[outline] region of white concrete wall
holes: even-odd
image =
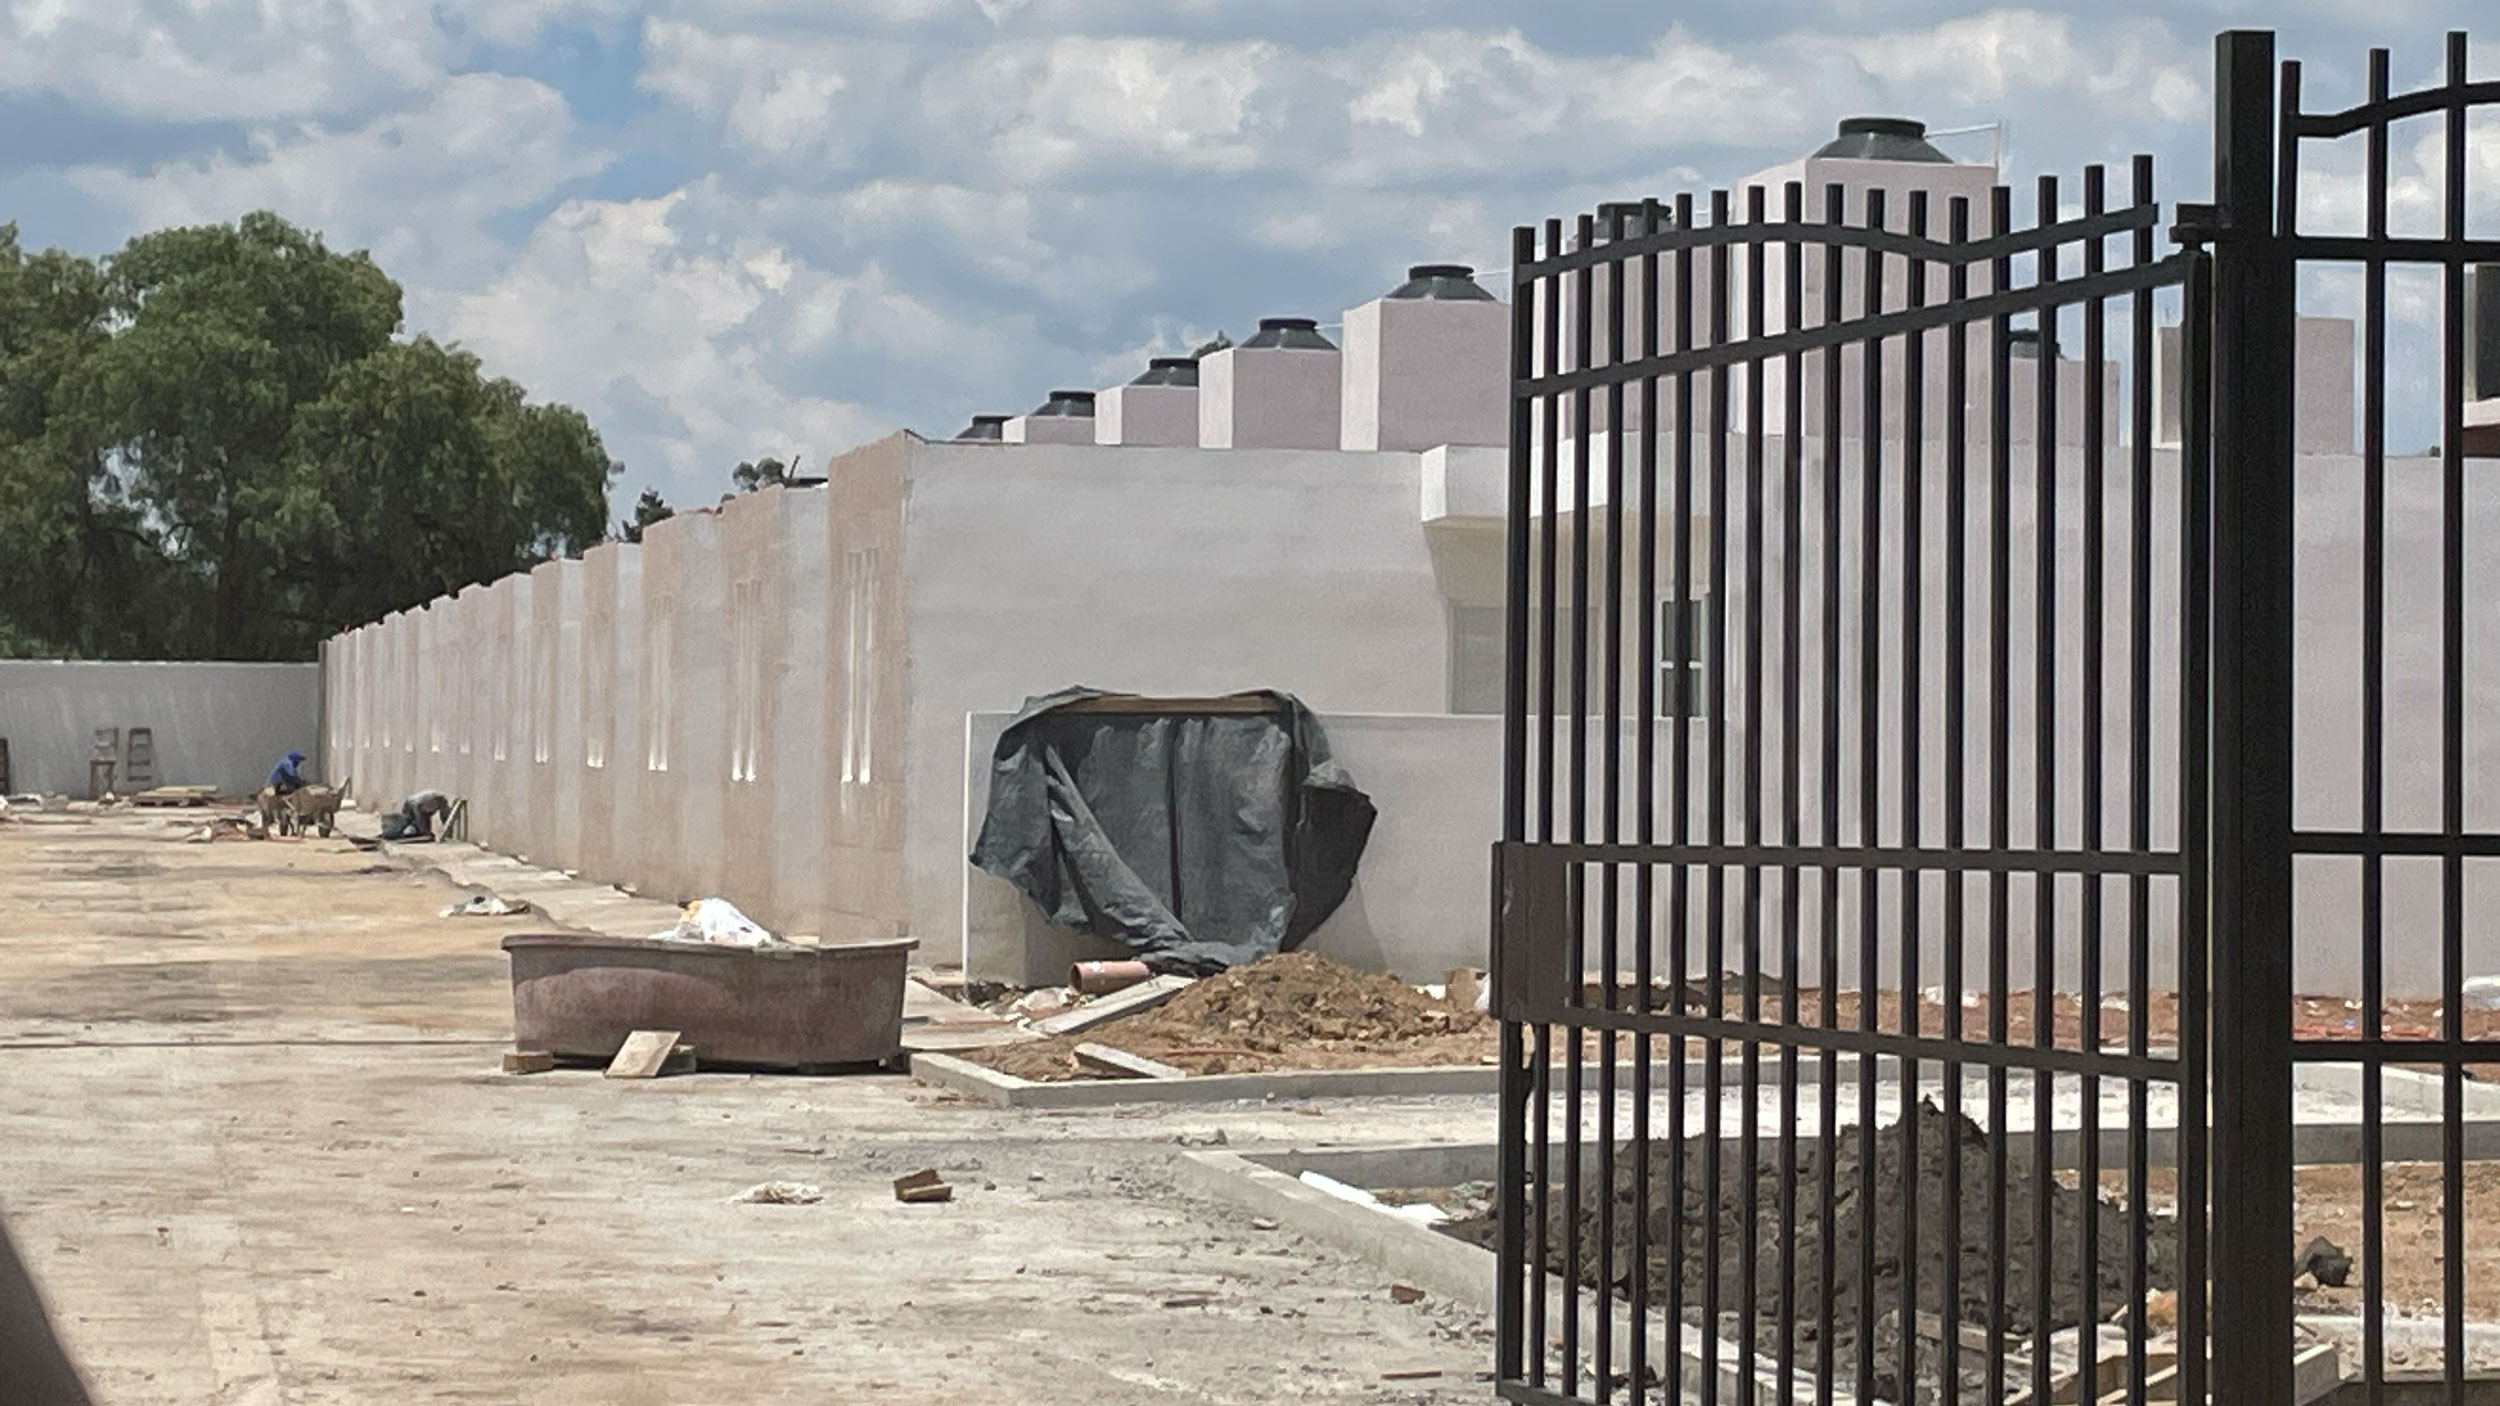
[[[1094,416],[1028,415],[1013,418],[1006,422],[1002,432],[1004,442],[1016,444],[1095,444],[1097,435]]]
[[[1510,432],[1510,308],[1496,301],[1381,298],[1347,310],[1343,330],[1341,447],[1351,451],[1420,451],[1443,445],[1504,445]]]
[[[994,452],[942,443],[913,445],[905,599],[910,643],[903,828],[911,930],[938,947],[951,946],[961,925],[964,717],[1074,685],[1180,697],[1266,687],[1294,693],[1323,717],[1352,712],[1439,713],[1447,705],[1447,610],[1418,513],[1417,456],[1313,451],[1027,448],[1004,475]]]
[[[1158,385],[1121,385],[1098,392],[1094,422],[1094,442],[1106,445],[1191,446],[1199,443],[1199,389],[1194,386]]]
[[[1333,349],[1236,346],[1212,354],[1200,360],[1199,445],[1206,448],[1335,450],[1341,446],[1342,353]]]
[[[1331,752],[1378,808],[1377,820],[1349,896],[1303,947],[1357,967],[1392,971],[1414,982],[1439,981],[1452,967],[1487,964],[1491,849],[1500,829],[1502,721],[1497,717],[1341,714],[1319,719]],[[1034,985],[1064,981],[1071,961],[1129,955],[1118,943],[1052,927],[1020,890],[963,862],[964,968],[971,978]],[[963,851],[969,854],[986,812],[992,757],[1011,712],[969,714],[965,726]]]
[[[214,784],[222,794],[241,795],[257,790],[276,761],[290,750],[302,750],[316,768],[329,759],[318,735],[322,682],[317,664],[37,661],[0,661],[0,735],[9,741],[12,786],[19,790],[86,796],[95,729],[143,727],[153,730],[156,784]]]

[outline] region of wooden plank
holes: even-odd
[[[680,1032],[638,1030],[629,1035],[606,1069],[607,1078],[646,1079],[658,1077],[676,1055]]]
[[[1154,1079],[1176,1079],[1188,1077],[1186,1071],[1171,1065],[1109,1046],[1093,1043],[1077,1045],[1073,1053],[1080,1066],[1118,1077],[1140,1077]]]
[[[502,1057],[502,1071],[509,1074],[532,1074],[546,1072],[553,1069],[555,1062],[553,1054],[540,1051],[516,1051],[506,1051]]]
[[[1138,985],[1033,1023],[1032,1028],[1046,1035],[1074,1034],[1114,1020],[1148,1011],[1164,1003],[1194,983],[1191,978],[1161,974]]]
[[[928,1204],[943,1203],[951,1200],[953,1189],[934,1168],[927,1168],[894,1179],[893,1188],[897,1201],[907,1204]]]

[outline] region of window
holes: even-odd
[[[1706,670],[1707,631],[1711,604],[1709,596],[1695,599],[1661,601],[1658,631],[1658,706],[1661,717],[1696,717],[1706,714],[1709,681]]]
[[[545,764],[552,759],[556,685],[554,652],[533,638],[532,698],[531,719],[534,763]]]
[[[669,768],[669,741],[674,719],[674,674],[673,663],[676,638],[676,600],[664,597],[647,634],[644,661],[644,729],[647,771],[666,772]]]
[[[1455,714],[1500,714],[1504,707],[1508,661],[1504,607],[1451,604],[1449,608],[1449,711]],[[1657,709],[1660,717],[1697,717],[1706,710],[1708,681],[1706,669],[1709,598],[1660,601],[1657,644]],[[1573,610],[1557,608],[1553,628],[1558,674],[1567,677],[1574,640]],[[1602,619],[1592,619],[1589,645],[1592,680],[1602,677],[1604,646]],[[1624,705],[1628,711],[1633,707],[1632,678],[1626,675]],[[1627,654],[1638,647],[1627,622],[1625,645]],[[1532,637],[1532,650],[1543,643]]]
[[[874,667],[876,651],[877,579],[880,553],[874,548],[846,553],[844,563],[846,613],[842,763],[842,780],[847,784],[868,785],[873,777]]]
[[[732,731],[730,754],[730,775],[733,782],[754,782],[758,776],[762,702],[762,582],[752,580],[731,582],[730,625]]]

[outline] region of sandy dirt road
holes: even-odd
[[[497,1072],[510,1016],[500,937],[529,921],[439,919],[454,890],[433,875],[358,872],[373,862],[340,842],[180,844],[196,816],[44,817],[0,832],[0,1207],[105,1403],[525,1402],[530,1403],[945,1402],[1451,1402],[1488,1400],[1489,1337],[1476,1314],[1434,1300],[1399,1306],[1378,1270],[1175,1192],[1168,1171],[1180,1138],[1222,1129],[1232,1143],[1490,1136],[1489,1102],[1369,1105],[1358,1130],[1348,1105],[1035,1116],[962,1104],[891,1075],[804,1079],[708,1074],[630,1085],[576,1070],[519,1078]],[[953,1205],[898,1206],[889,1179],[934,1165],[960,1188]],[[774,1177],[822,1186],[817,1206],[728,1205],[740,1188]]]

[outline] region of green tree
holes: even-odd
[[[475,356],[421,337],[400,341],[401,289],[363,253],[340,253],[274,215],[259,212],[232,225],[171,229],[140,236],[102,263],[56,252],[25,255],[11,226],[0,226],[0,653],[82,653],[102,657],[303,658],[335,630],[593,543],[606,535],[606,486],[618,470],[584,416],[567,406],[530,403],[518,384],[485,376]]]
[[[630,518],[619,525],[618,540],[640,544],[648,527],[675,515],[675,511],[656,489],[645,488],[638,497]]]
[[[606,534],[606,484],[614,469],[588,422],[570,407],[527,404],[517,383],[485,377],[473,355],[420,337],[386,345],[342,371],[324,396],[299,410],[286,477],[278,493],[271,536],[282,545],[295,615],[310,625],[364,620],[594,544]]]
[[[323,397],[347,368],[386,347],[401,318],[400,289],[364,254],[341,255],[274,215],[258,212],[233,225],[171,229],[135,238],[106,264],[108,306],[121,325],[86,364],[78,409],[120,459],[128,493],[150,511],[168,567],[193,583],[205,617],[190,620],[188,633],[204,654],[224,658],[292,657],[326,632],[282,599],[289,552],[288,527],[306,516],[290,497],[300,484],[291,467],[298,412]]]

